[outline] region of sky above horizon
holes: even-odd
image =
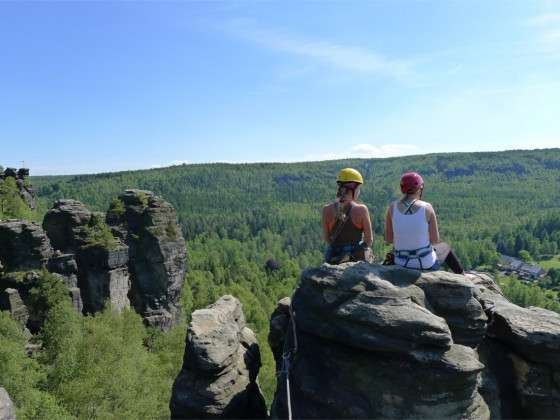
[[[285,162],[364,157],[384,157],[439,152],[457,152],[560,147],[560,1],[499,0],[495,1],[387,1],[76,2],[0,2],[0,165],[20,167],[23,160],[34,175],[88,173],[147,168],[184,163],[221,162]]]

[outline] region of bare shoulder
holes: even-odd
[[[425,201],[419,200],[418,200],[414,203],[418,206],[421,207],[425,207],[426,209],[433,210],[431,203]]]
[[[422,201],[420,204],[421,206],[425,207],[426,211],[429,215],[434,215],[435,217],[435,211],[431,203]]]
[[[329,215],[334,213],[334,208],[335,204],[334,203],[331,203],[324,205],[322,209],[322,213],[325,215]]]
[[[364,204],[357,204],[356,203],[355,208],[359,213],[364,215],[369,214],[369,210],[367,206]]]

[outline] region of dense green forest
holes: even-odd
[[[128,187],[151,190],[173,203],[187,241],[188,269],[183,295],[183,305],[187,318],[193,310],[207,305],[225,293],[231,293],[242,301],[248,322],[257,333],[262,350],[263,364],[260,375],[261,386],[270,402],[275,386],[273,359],[266,343],[269,317],[278,299],[291,294],[304,267],[321,263],[324,248],[320,233],[320,211],[322,206],[334,198],[336,190],[335,175],[343,167],[351,166],[361,171],[365,179],[361,199],[370,208],[376,236],[374,251],[380,259],[387,249],[382,240],[384,215],[388,204],[399,196],[399,178],[402,173],[411,170],[419,171],[426,180],[424,199],[433,203],[437,213],[443,239],[451,243],[467,268],[492,267],[498,259],[498,251],[517,255],[525,249],[535,259],[558,252],[560,149],[542,151],[513,151],[493,153],[441,154],[385,159],[362,159],[290,164],[206,164],[93,175],[32,177],[31,181],[39,196],[39,212],[19,216],[38,219],[58,198],[77,198],[94,210],[106,211],[114,197]],[[0,336],[9,338],[13,344],[10,371],[29,370],[31,379],[16,375],[9,390],[28,413],[49,413],[53,410],[77,417],[140,417],[142,413],[166,413],[172,382],[181,364],[186,323],[165,334],[143,328],[139,317],[129,311],[119,317],[108,312],[92,317],[74,317],[63,304],[50,304],[42,338],[48,345],[38,359],[26,358],[20,344],[24,340],[5,317],[0,318]],[[521,283],[516,278],[501,278],[500,283],[509,297],[522,306],[536,305],[559,311],[558,298],[555,291]],[[90,347],[97,349],[93,360],[85,360],[84,352]],[[137,359],[138,372],[127,372],[127,365]],[[31,388],[36,394],[27,403],[23,397]],[[124,377],[122,382],[112,383],[113,372]],[[69,356],[61,356],[55,349],[71,349]],[[266,266],[270,258],[278,264]],[[0,371],[0,384],[6,380]],[[95,403],[98,399],[104,403],[97,407]],[[116,365],[120,357],[124,366]]]

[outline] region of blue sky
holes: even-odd
[[[0,2],[0,165],[18,166],[23,159],[33,174],[87,173],[204,162],[304,161],[351,157],[380,157],[438,152],[500,150],[519,148],[560,147],[560,1],[348,1],[216,2]]]

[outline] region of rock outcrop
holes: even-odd
[[[48,259],[52,256],[53,252],[48,237],[40,226],[33,222],[18,220],[9,220],[0,222],[0,260],[6,271],[22,271],[41,268],[46,266]]]
[[[174,382],[170,405],[171,417],[179,419],[206,418],[267,418],[267,412],[264,399],[256,381],[258,372],[261,364],[259,347],[254,333],[246,325],[240,302],[232,296],[224,296],[208,308],[195,311],[187,331],[186,346],[182,370]]]
[[[142,314],[148,325],[167,330],[177,323],[181,317],[180,302],[180,294],[183,286],[186,267],[186,248],[175,211],[168,202],[148,191],[136,190],[125,190],[107,213],[107,221],[117,236],[121,237],[129,247],[129,268],[131,275],[131,302],[137,311]]]
[[[103,310],[107,300],[111,305],[112,309],[118,312],[130,307],[128,295],[130,287],[130,281],[128,269],[128,247],[120,246],[115,249],[110,250],[102,246],[93,246],[80,249],[78,255],[79,281],[85,312],[94,313]]]
[[[56,201],[53,206],[46,214],[43,220],[43,228],[47,233],[54,249],[62,252],[75,254],[86,242],[87,233],[85,227],[90,223],[92,216],[92,212],[88,209],[79,201],[70,199],[62,199]]]
[[[17,279],[30,277],[24,273],[44,268],[61,277],[68,289],[72,303],[78,312],[94,313],[103,309],[107,301],[115,310],[120,311],[131,306],[131,298],[135,308],[144,318],[147,324],[167,331],[180,320],[180,297],[186,269],[186,248],[174,209],[169,203],[147,191],[127,190],[119,198],[106,215],[111,227],[106,224],[104,214],[91,211],[78,200],[58,199],[44,217],[42,228],[35,223],[13,220],[0,222],[0,258],[1,270],[6,272],[0,290],[4,295],[4,306],[12,308],[15,294],[6,295],[5,288],[16,288],[24,302],[33,281],[21,282]]]
[[[47,266],[49,271],[56,274],[61,278],[68,289],[71,301],[73,306],[77,312],[81,313],[83,309],[83,303],[80,290],[78,286],[78,268],[77,263],[73,254],[61,254],[59,253],[50,259]]]
[[[290,311],[290,300],[282,299],[271,319],[269,341],[276,360],[279,379],[271,415],[278,418],[287,418],[287,390],[281,355],[288,350],[295,352],[290,361],[291,402],[294,418],[459,418],[463,419],[516,418],[558,418],[560,414],[559,363],[560,315],[542,309],[518,307],[506,300],[492,278],[482,275],[461,276],[444,272],[423,273],[394,266],[381,266],[360,262],[332,266],[327,264],[305,271],[291,303],[296,335],[294,339]]]
[[[560,418],[560,314],[536,307],[522,308],[506,300],[499,290],[489,285],[489,276],[473,276],[472,280],[479,288],[479,298],[489,317],[488,336],[484,343],[483,349],[490,376],[496,384],[503,417],[538,418]]]
[[[46,213],[43,224],[56,251],[69,253],[56,256],[50,263],[51,269],[65,277],[66,283],[70,290],[73,303],[76,308],[83,306],[83,310],[87,313],[93,313],[103,310],[106,302],[110,303],[112,308],[119,312],[131,306],[128,296],[130,285],[128,262],[128,247],[122,244],[115,238],[111,238],[107,227],[110,243],[95,243],[94,231],[103,229],[103,216],[91,211],[80,202],[76,200],[63,199],[55,202],[53,207]]]
[[[0,420],[16,420],[16,415],[15,408],[8,394],[4,388],[0,387]]]
[[[415,271],[357,263],[338,266],[325,265],[304,272],[300,286],[294,294],[292,304],[297,326],[297,351],[291,365],[292,403],[294,418],[411,418],[415,417],[480,419],[489,417],[488,407],[477,390],[478,375],[484,368],[473,349],[454,342],[452,330],[444,317],[448,312],[453,319],[459,306],[454,304],[453,300],[470,302],[474,294],[474,286],[456,276],[457,285],[450,285],[452,275],[437,286],[434,278]],[[281,375],[272,411],[273,416],[287,417],[285,378]],[[476,325],[482,311],[478,303],[479,312],[471,308],[461,314],[471,318],[466,324]],[[442,289],[452,292],[444,301],[436,301],[443,293]],[[468,343],[473,345],[473,338],[469,335]],[[285,311],[280,311],[279,317],[285,317]],[[442,315],[436,315],[436,307]],[[285,337],[289,339],[291,331]],[[473,336],[479,336],[478,330]]]
[[[0,173],[0,185],[7,178],[14,178],[20,196],[25,202],[28,206],[32,210],[36,209],[36,196],[34,191],[32,187],[29,183],[28,177],[30,172],[28,168],[21,168],[16,170],[16,168],[6,168],[3,173]]]

